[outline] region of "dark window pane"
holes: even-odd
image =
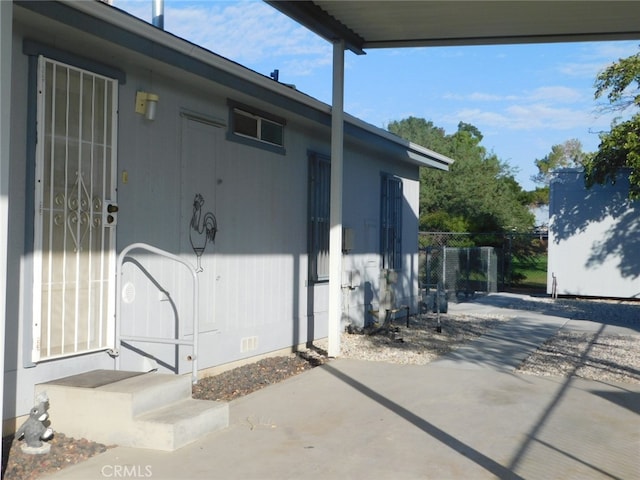
[[[266,120],[262,119],[261,124],[261,139],[267,142],[282,146],[283,144],[283,129],[282,125],[270,122]]]
[[[248,136],[255,138],[258,138],[257,119],[239,111],[235,111],[234,120],[234,133],[236,133]]]

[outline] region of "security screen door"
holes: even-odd
[[[108,348],[113,345],[115,248],[115,228],[117,217],[116,190],[116,149],[117,81],[40,56],[38,68],[38,129],[35,183],[34,268],[34,309],[32,358],[33,362]]]

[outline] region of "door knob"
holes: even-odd
[[[103,217],[105,224],[105,226],[110,227],[114,227],[117,223],[117,213],[120,209],[116,203],[113,203],[109,200],[105,200],[106,207],[105,205],[103,212]]]

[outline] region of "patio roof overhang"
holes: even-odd
[[[363,54],[366,49],[437,46],[536,43],[640,39],[640,2],[612,0],[558,0],[554,1],[472,0],[374,1],[332,0],[295,1],[266,0],[270,5],[329,41],[344,40],[346,48],[358,54]]]

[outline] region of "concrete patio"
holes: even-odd
[[[640,478],[640,384],[610,384],[573,378],[539,377],[514,374],[514,358],[525,356],[561,327],[605,331],[609,326],[583,320],[574,320],[523,309],[515,318],[464,348],[426,366],[400,365],[339,359],[239,399],[230,404],[230,426],[171,453],[119,447],[46,478],[57,479],[148,478],[161,479],[495,479],[623,479]],[[451,306],[453,310],[504,313],[504,305],[475,302]],[[609,327],[620,333],[638,335],[638,323]]]

